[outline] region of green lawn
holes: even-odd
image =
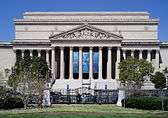
[[[23,110],[25,109],[5,110],[0,110],[0,118],[168,118],[168,112],[157,111],[139,110],[133,109],[129,109],[118,107],[114,105],[55,105],[55,106],[48,108],[44,108],[40,109],[40,108],[29,109]]]

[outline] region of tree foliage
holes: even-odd
[[[30,94],[35,94],[39,96],[39,105],[42,105],[42,101],[43,91],[45,87],[45,83],[47,82],[48,78],[48,69],[49,71],[46,61],[41,58],[37,57],[32,57],[32,58],[28,55],[25,54],[24,58],[23,59],[21,58],[16,62],[14,68],[13,66],[13,71],[9,78],[8,83],[8,84],[16,90],[16,89],[20,91],[21,92],[23,96],[24,104],[27,104],[28,100]]]
[[[137,59],[129,58],[120,62],[119,67],[120,71],[119,78],[121,82],[122,83],[126,86],[127,84],[130,88],[130,86],[134,88],[136,87],[140,88],[143,84],[144,78],[144,76],[150,76],[153,72],[154,69],[151,63],[143,59]]]
[[[151,81],[155,84],[155,88],[160,89],[162,89],[166,87],[166,79],[165,75],[161,72],[157,72],[152,76]]]

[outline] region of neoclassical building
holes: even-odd
[[[167,67],[168,67],[168,43],[161,42],[159,41],[158,32],[159,19],[155,18],[151,18],[149,12],[25,12],[22,19],[14,19],[15,33],[15,39],[10,42],[0,42],[0,69],[4,76],[2,81],[6,81],[13,65],[19,56],[23,57],[26,53],[32,56],[38,56],[45,59],[51,71],[51,78],[56,81],[52,87],[53,90],[71,88],[71,89],[83,87],[88,87],[100,89],[117,89],[119,86],[119,70],[118,68],[119,62],[130,57],[141,59],[146,59],[152,63],[156,71],[161,71]]]

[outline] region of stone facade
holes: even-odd
[[[52,88],[54,90],[58,89],[75,88],[83,87],[83,86],[100,89],[117,89],[119,86],[119,72],[118,65],[120,61],[127,58],[131,56],[135,58],[142,58],[152,62],[155,68],[155,71],[161,71],[165,68],[168,67],[168,63],[167,59],[168,55],[168,44],[159,42],[158,33],[158,29],[159,19],[151,18],[149,12],[25,12],[22,19],[14,19],[15,29],[15,39],[10,43],[0,43],[0,67],[4,74],[4,69],[11,69],[16,59],[16,56],[19,52],[21,56],[24,56],[24,53],[27,52],[32,56],[36,55],[43,57],[46,61],[51,70],[52,78],[55,82]],[[89,67],[88,78],[84,79],[83,69],[82,64],[82,55],[86,50],[89,54]],[[99,69],[97,74],[97,79],[95,79],[93,71],[93,59],[92,57],[94,52],[99,52]],[[78,75],[76,79],[74,78],[73,65],[73,54],[76,50],[79,54],[79,61]]]

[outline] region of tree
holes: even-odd
[[[0,72],[0,85],[2,81],[3,81],[4,77],[1,71]]]
[[[161,72],[157,72],[152,76],[151,81],[155,84],[155,88],[160,89],[162,89],[166,87],[166,79],[165,75]]]
[[[45,85],[49,79],[47,78],[49,78],[49,74],[48,71],[49,71],[47,63],[43,59],[39,58],[33,58],[32,61],[32,71],[33,77],[35,81],[36,86],[36,90],[38,91],[39,98],[38,96],[38,105],[41,106],[42,106],[43,94],[44,88],[45,90]]]
[[[163,94],[163,90],[166,86],[166,79],[165,75],[161,72],[157,72],[152,76],[151,81],[155,84],[155,88],[160,89],[161,93],[160,93],[162,104],[162,109],[164,112],[164,103]]]
[[[143,59],[137,59],[129,58],[125,60],[124,60],[119,63],[119,67],[120,71],[119,76],[119,81],[120,79],[121,83],[125,85],[125,87],[131,87],[140,89],[143,84],[144,78],[144,76],[151,76],[152,72],[153,74],[154,69],[151,63]]]
[[[25,55],[23,59],[18,59],[20,60],[16,62],[14,67],[13,70],[12,75],[11,73],[10,77],[8,81],[8,84],[15,89],[20,90],[18,91],[22,93],[22,96],[25,107],[26,108],[28,101],[30,95],[35,94],[39,96],[39,106],[43,105],[42,104],[42,101],[43,91],[45,87],[45,83],[47,82],[48,76],[48,67],[46,61],[38,57],[34,57],[30,58],[30,56],[26,55]]]

